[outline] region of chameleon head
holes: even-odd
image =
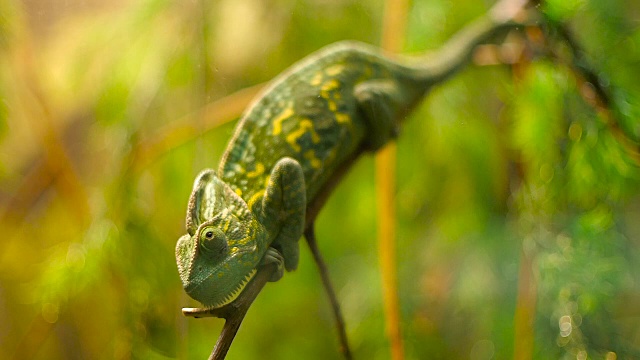
[[[196,179],[189,202],[186,221],[188,235],[184,235],[178,240],[176,248],[176,257],[179,273],[185,290],[194,299],[211,308],[221,307],[235,300],[255,274],[257,266],[265,250],[264,242],[265,232],[263,228],[251,213],[246,203],[224,182],[218,178],[213,170],[204,170]]]

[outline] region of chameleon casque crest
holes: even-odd
[[[399,123],[423,97],[431,87],[453,73],[468,61],[474,47],[513,23],[497,21],[488,16],[476,21],[455,36],[439,51],[432,56],[391,59],[372,46],[350,41],[333,44],[304,59],[279,76],[257,98],[241,118],[217,170],[205,170],[197,176],[188,204],[186,223],[187,233],[178,240],[176,248],[177,265],[184,288],[191,297],[209,308],[222,307],[236,299],[261,265],[275,262],[279,266],[271,281],[280,280],[285,270],[292,271],[298,266],[298,243],[309,220],[306,212],[328,196],[336,180],[362,152],[377,150],[397,134]]]

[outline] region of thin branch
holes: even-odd
[[[225,324],[213,350],[209,358],[211,360],[219,360],[224,359],[247,312],[252,303],[271,277],[276,268],[275,264],[269,264],[259,269],[257,274],[235,301],[223,307],[214,309],[198,308],[183,308],[182,311],[185,316],[197,318],[206,317],[216,317],[225,319]]]
[[[315,261],[318,267],[323,285],[330,301],[336,323],[336,326],[340,343],[340,349],[346,359],[348,360],[352,359],[352,356],[348,342],[345,323],[341,311],[340,306],[329,276],[328,269],[318,248],[316,240],[314,223],[310,223],[304,233],[305,238],[308,244]]]
[[[396,257],[395,195],[395,174],[397,153],[396,144],[392,142],[388,144],[375,155],[375,170],[377,209],[378,248],[382,285],[386,334],[390,342],[392,359],[399,360],[404,358],[404,349],[400,326],[400,317]],[[382,48],[393,53],[400,53],[404,42],[409,6],[408,0],[386,0],[385,4],[381,44]]]
[[[375,165],[377,214],[378,252],[382,282],[382,286],[386,333],[391,347],[391,359],[399,360],[404,358],[404,350],[400,326],[400,315],[398,293],[396,237],[395,208],[395,194],[396,190],[395,179],[396,160],[397,154],[396,144],[392,143],[386,146],[376,154]]]

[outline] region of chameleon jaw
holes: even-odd
[[[256,267],[249,272],[231,292],[231,293],[226,296],[220,301],[208,307],[211,308],[219,308],[224,306],[232,302],[237,299],[242,292],[246,286],[253,278],[257,272]]]

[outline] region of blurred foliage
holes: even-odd
[[[184,319],[179,308],[195,305],[182,291],[174,261],[174,243],[184,230],[184,211],[194,176],[204,167],[216,167],[234,124],[205,128],[198,112],[206,105],[239,89],[267,81],[297,60],[324,45],[347,37],[377,44],[381,33],[383,1],[323,0],[235,0],[176,2],[161,0],[129,1],[8,1],[0,2],[0,223],[0,357],[49,359],[76,358],[204,358],[210,353],[223,321]],[[536,358],[640,358],[640,167],[612,133],[607,118],[586,101],[584,85],[570,69],[571,56],[540,56],[527,64],[471,67],[435,90],[408,120],[398,143],[397,217],[402,328],[408,358],[511,358],[515,355]],[[373,161],[366,156],[345,179],[318,218],[318,239],[334,280],[357,358],[382,359],[388,358],[375,241]],[[332,317],[311,256],[303,250],[300,269],[267,287],[249,311],[228,358],[321,359],[338,357]],[[640,28],[640,3],[620,0],[552,0],[541,8],[552,22],[567,24],[584,49],[583,60],[597,70],[613,100],[610,109],[629,138],[640,139]],[[415,0],[410,8],[406,50],[410,52],[436,48],[466,23],[487,10],[487,4],[475,1]],[[175,122],[201,130],[198,136],[142,161],[140,155],[148,139],[179,136],[170,130]]]

